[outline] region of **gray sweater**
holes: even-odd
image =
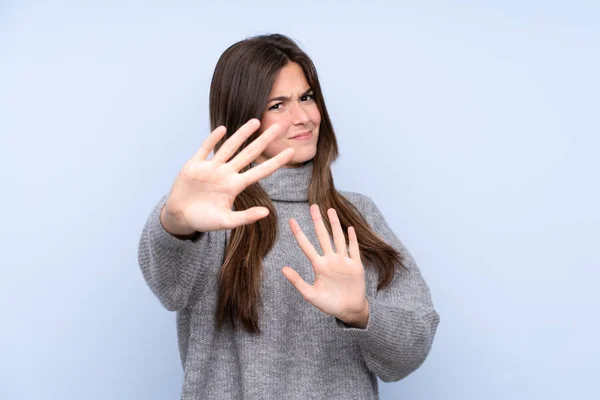
[[[390,286],[377,292],[377,272],[363,260],[370,313],[367,327],[363,329],[354,328],[331,316],[326,315],[307,302],[282,274],[281,267],[288,265],[297,271],[307,283],[312,284],[314,277],[312,266],[298,245],[288,225],[289,218],[295,218],[315,248],[320,249],[310,214],[307,194],[314,162],[310,161],[299,168],[281,168],[259,182],[274,202],[278,215],[278,233],[276,242],[263,261],[262,309],[259,314],[260,335],[252,335],[243,330],[234,331],[226,324],[221,332],[214,329],[214,323],[218,289],[217,274],[224,260],[224,250],[231,231],[202,232],[195,240],[178,239],[164,230],[159,218],[166,196],[161,199],[150,214],[141,236],[138,253],[142,273],[146,282],[165,308],[177,312],[177,332],[184,377],[181,399],[284,399],[289,400],[378,399],[377,376],[386,382],[400,380],[418,368],[429,353],[440,318],[433,307],[429,290],[410,254],[393,232],[372,200],[367,196],[352,192],[339,192],[354,204],[381,238],[401,252],[408,261],[409,272],[400,269]]]

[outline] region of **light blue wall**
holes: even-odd
[[[193,2],[160,6],[134,2],[0,2],[0,151],[2,192],[2,276],[0,280],[0,399],[173,399],[179,396],[182,381],[173,314],[163,309],[146,286],[137,264],[137,247],[140,231],[153,204],[168,190],[179,169],[208,134],[208,87],[217,58],[228,45],[253,34],[280,32],[295,37],[315,61],[343,153],[333,170],[338,188],[366,193],[374,199],[396,232],[413,254],[430,286],[441,321],[432,352],[422,368],[401,382],[380,385],[383,399],[591,399],[598,395],[600,261],[598,256],[599,228],[600,9],[597,2],[438,1],[414,2],[302,2],[253,1],[246,5]]]

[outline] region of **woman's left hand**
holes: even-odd
[[[308,302],[326,314],[331,315],[350,325],[361,328],[365,328],[368,322],[369,306],[366,296],[366,288],[364,270],[360,257],[360,252],[354,227],[348,227],[349,247],[349,255],[347,251],[346,240],[340,222],[334,209],[330,208],[327,212],[332,227],[334,243],[336,250],[332,248],[329,234],[322,219],[318,204],[314,204],[309,207],[319,243],[324,253],[323,257],[318,253],[302,231],[297,221],[293,219],[288,220],[290,227],[301,249],[311,263],[314,271],[315,279],[313,285],[306,283],[298,273],[291,268],[286,266],[281,270],[285,276]]]

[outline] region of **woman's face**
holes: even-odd
[[[291,147],[295,148],[295,154],[285,167],[296,167],[306,161],[313,159],[316,153],[321,117],[318,107],[314,99],[313,92],[309,85],[302,69],[298,63],[290,62],[281,69],[270,93],[267,108],[261,120],[260,133],[264,132],[272,123],[277,123],[282,129],[282,133],[267,146],[264,151],[254,162],[259,163],[263,162],[275,156],[286,148]],[[308,134],[303,137],[293,137],[302,134]]]

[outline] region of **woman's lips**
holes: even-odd
[[[306,140],[312,137],[312,132],[309,131],[292,137],[292,139],[299,140]]]

